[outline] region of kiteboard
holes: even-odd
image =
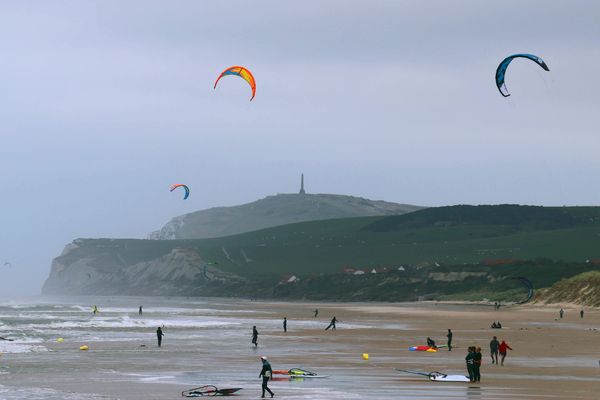
[[[300,378],[326,378],[330,375],[319,375],[316,373],[298,368],[293,368],[289,370],[274,370],[272,375],[283,375],[283,377],[274,377],[275,379]]]
[[[397,369],[396,367],[396,371],[428,377],[430,381],[437,382],[470,382],[469,377],[462,375],[450,375],[435,371],[430,372],[426,372],[407,370]]]
[[[439,382],[470,382],[470,381],[469,377],[462,375],[449,375],[443,374],[435,375],[437,374],[433,374],[429,376],[430,381]]]
[[[243,388],[227,388],[219,389],[213,385],[206,385],[200,387],[187,390],[182,392],[182,397],[191,397],[214,396],[226,396],[233,395],[237,392]]]

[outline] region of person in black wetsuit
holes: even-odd
[[[431,347],[432,348],[437,348],[435,341],[433,340],[429,337],[427,337],[427,346]]]
[[[143,314],[143,306],[140,305],[139,308],[138,314],[141,315]]]
[[[258,332],[255,325],[254,327],[253,325],[252,340],[252,344],[254,344],[256,348],[257,346]]]
[[[266,357],[262,355],[261,359],[262,363],[262,369],[258,377],[262,377],[262,398],[266,397],[265,396],[265,391],[269,392],[272,398],[274,394],[268,387],[268,382],[270,378],[271,380],[272,374],[272,368]]]
[[[498,364],[498,352],[500,344],[495,335],[492,340],[490,342],[490,352],[492,360],[492,364]]]
[[[470,382],[474,382],[474,370],[473,366],[474,364],[475,348],[471,345],[468,349],[468,353],[466,357],[465,358],[467,368],[470,381]]]
[[[316,309],[314,311],[314,317],[315,319],[318,315],[319,311],[320,310]]]
[[[448,351],[451,351],[452,347],[452,340],[453,334],[451,330],[452,329],[448,329],[447,338],[448,339],[447,342]]]
[[[481,348],[477,347],[475,350],[473,358],[473,377],[475,382],[480,382],[480,368],[482,363],[482,359]]]
[[[584,311],[582,308],[580,311],[580,318],[583,319],[584,317]]]
[[[162,339],[162,338],[164,335],[163,331],[162,331],[161,327],[158,327],[156,332],[158,341],[158,345],[159,349],[161,347]]]
[[[284,317],[283,324],[284,333],[288,332],[287,331],[287,319],[288,318]]]
[[[325,330],[329,330],[331,327],[334,330],[336,330],[336,324],[337,320],[335,316],[334,316],[331,321],[330,323]]]

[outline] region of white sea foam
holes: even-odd
[[[113,399],[110,397],[103,396],[92,394],[78,394],[44,388],[13,388],[1,385],[0,386],[0,399],[5,400],[37,400],[41,399],[48,400],[91,400],[102,399],[102,400]]]
[[[19,341],[12,342],[6,341],[0,341],[0,353],[4,353],[8,354],[13,353],[43,352],[48,351],[48,349],[42,345],[38,344],[31,343]]]

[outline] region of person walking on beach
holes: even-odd
[[[164,335],[164,334],[161,327],[158,327],[156,333],[157,334],[158,346],[160,349],[162,342],[162,338]]]
[[[141,304],[139,307],[138,315],[140,315],[140,317],[143,313],[143,307]]]
[[[473,365],[474,367],[474,361],[475,349],[473,346],[469,346],[471,347],[468,347],[468,353],[465,359],[470,382],[474,382],[474,370]]]
[[[564,310],[561,308],[559,312],[559,316],[561,320],[562,319],[564,315]]]
[[[325,330],[329,330],[331,327],[334,330],[336,330],[336,324],[337,320],[335,316],[334,316],[331,321],[329,325],[325,328]]]
[[[317,317],[319,312],[318,308],[314,310],[314,318],[315,318]]]
[[[255,325],[254,327],[253,325],[252,338],[252,344],[254,344],[256,348],[257,346],[258,332]]]
[[[584,317],[584,311],[582,308],[580,311],[580,318],[583,319]]]
[[[482,358],[481,349],[480,347],[476,347],[474,354],[473,361],[473,375],[474,381],[479,382],[480,382],[480,369],[482,362]]]
[[[452,340],[453,334],[451,330],[452,329],[448,329],[447,338],[447,343],[448,351],[451,351],[452,347]]]
[[[492,364],[494,364],[494,363],[498,365],[498,353],[500,344],[495,335],[492,340],[490,342],[490,351],[492,360]]]
[[[268,382],[270,378],[271,380],[272,374],[272,368],[266,357],[262,355],[261,359],[262,363],[262,369],[258,377],[262,377],[262,398],[266,397],[265,396],[265,391],[269,391],[271,398],[275,395],[268,387]]]
[[[507,354],[507,349],[509,350],[513,350],[504,340],[500,343],[499,347],[499,351],[501,358],[501,366],[503,366],[504,361]]]
[[[287,331],[287,319],[285,316],[283,320],[283,325],[284,333],[288,332]]]

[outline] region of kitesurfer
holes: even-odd
[[[433,340],[429,337],[427,337],[427,346],[428,346],[435,349],[436,348],[437,348],[435,341]]]
[[[474,370],[473,365],[474,367],[474,361],[475,349],[473,346],[469,346],[468,349],[468,353],[465,359],[470,382],[474,382]]]
[[[481,349],[480,347],[476,347],[473,358],[473,373],[474,381],[479,382],[480,382],[480,369],[482,362],[482,358]]]
[[[513,350],[504,340],[500,343],[499,347],[499,351],[501,358],[501,365],[503,366],[504,361],[507,354],[507,349],[509,350]]]
[[[320,310],[316,309],[314,311],[314,317],[315,319],[318,315],[319,311]]]
[[[252,337],[252,344],[254,344],[256,348],[257,347],[258,333],[256,326],[253,326]]]
[[[559,316],[561,320],[562,319],[564,315],[564,310],[561,308],[559,312]]]
[[[452,347],[452,340],[453,334],[451,330],[452,329],[448,329],[447,338],[447,343],[448,351],[451,351]]]
[[[494,364],[494,363],[498,364],[498,353],[500,344],[495,335],[492,340],[490,342],[490,351],[492,360],[492,364]]]
[[[272,368],[266,357],[262,355],[261,359],[262,363],[262,369],[258,377],[262,377],[262,398],[266,397],[265,396],[265,391],[269,392],[272,398],[274,394],[268,387],[268,382],[271,378],[273,373]]]
[[[283,322],[283,328],[285,334],[287,331],[287,319],[288,318],[284,317]]]
[[[143,306],[141,305],[140,304],[138,314],[141,316],[143,313]]]
[[[327,326],[325,330],[329,330],[331,327],[334,330],[336,330],[336,324],[337,320],[335,316],[334,316],[331,321],[329,325]]]
[[[93,307],[93,314],[96,315],[99,311],[97,306],[95,304]]]
[[[161,328],[162,327],[158,327],[156,333],[157,334],[158,346],[160,349],[162,341],[162,336],[163,338],[164,334]]]

